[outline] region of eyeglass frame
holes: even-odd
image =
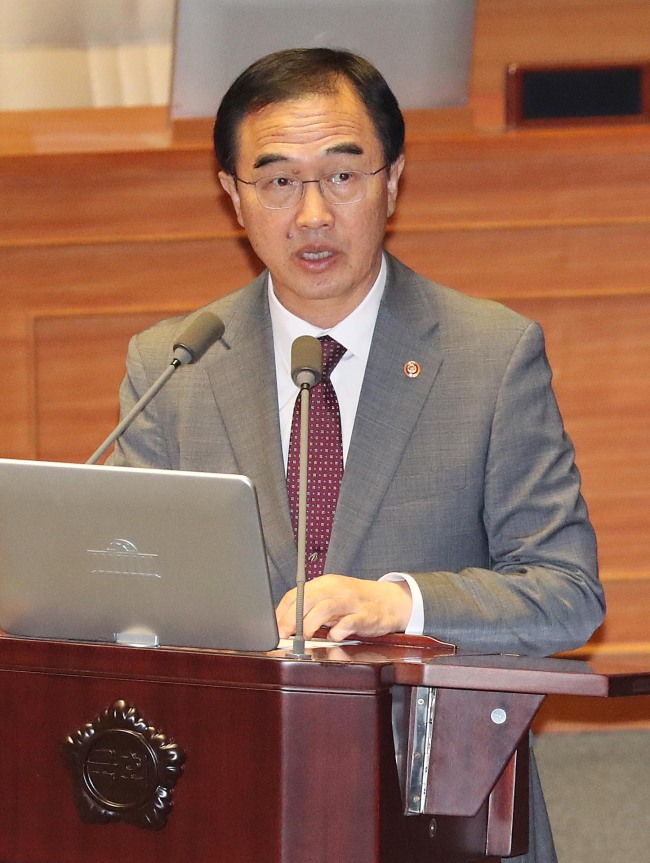
[[[314,183],[318,184],[321,196],[329,203],[337,205],[343,205],[357,203],[365,198],[368,178],[378,174],[390,167],[390,163],[386,163],[377,170],[370,172],[366,172],[355,169],[334,171],[323,175],[319,178],[315,179],[303,180],[299,178],[285,178],[300,182],[301,195],[295,202],[281,207],[272,207],[265,204],[260,200],[257,184],[285,176],[281,174],[270,177],[262,177],[255,181],[247,181],[243,179],[236,174],[233,175],[235,180],[244,184],[255,187],[256,196],[259,203],[264,209],[276,210],[289,209],[303,200],[305,193],[305,184]],[[353,200],[347,201],[331,201],[325,194],[321,185],[322,181],[338,173],[346,173],[363,175],[365,179],[362,196]]]

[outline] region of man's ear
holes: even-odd
[[[231,199],[236,215],[238,223],[243,227],[245,226],[242,217],[240,199],[235,178],[224,171],[219,171],[218,176],[219,180],[223,188]]]
[[[389,168],[388,181],[388,199],[387,216],[390,217],[393,213],[395,209],[397,200],[399,182],[405,163],[404,155],[402,153]]]

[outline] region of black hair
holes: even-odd
[[[236,173],[237,135],[240,122],[248,115],[269,105],[303,97],[307,95],[335,93],[343,79],[351,84],[368,112],[381,144],[386,164],[393,164],[403,151],[404,141],[404,121],[396,97],[378,70],[366,60],[348,51],[328,48],[302,48],[279,51],[264,57],[254,63],[238,76],[223,98],[217,113],[213,134],[215,151],[222,169],[233,177]]]

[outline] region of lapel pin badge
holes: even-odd
[[[420,375],[421,369],[419,363],[413,360],[405,362],[403,369],[406,376],[410,378],[415,378]]]

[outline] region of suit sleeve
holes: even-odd
[[[551,376],[540,327],[530,323],[516,343],[506,367],[495,400],[484,474],[483,521],[489,545],[490,568],[469,567],[460,572],[412,573],[423,594],[426,633],[457,644],[461,649],[484,652],[509,652],[543,655],[583,645],[604,617],[604,597],[598,574],[595,536],[580,491],[580,478],[574,463],[574,451],[563,424],[551,386]]]

